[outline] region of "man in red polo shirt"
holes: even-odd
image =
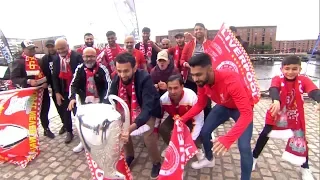
[[[214,167],[214,160],[213,153],[225,155],[225,153],[236,140],[238,140],[238,147],[240,152],[241,162],[241,180],[250,180],[253,160],[250,142],[252,136],[253,124],[253,99],[243,80],[239,74],[235,72],[226,70],[213,70],[211,56],[205,53],[199,53],[191,58],[188,62],[190,66],[190,73],[194,81],[198,87],[198,101],[185,115],[181,117],[181,121],[185,122],[199,113],[206,107],[208,96],[213,101],[217,103],[212,109],[204,123],[200,133],[204,148],[206,158],[198,162],[193,162],[191,166],[195,169],[199,169],[205,167]],[[231,117],[236,122],[234,125],[226,135],[218,137],[214,145],[211,140],[211,133],[220,125],[227,121]]]

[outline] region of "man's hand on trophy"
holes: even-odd
[[[76,101],[77,100],[73,99],[71,100],[70,100],[67,110],[69,111],[73,111],[71,110],[75,107]]]
[[[120,136],[120,140],[123,141],[124,144],[128,143],[129,139],[129,132],[126,130],[125,130],[121,132]]]

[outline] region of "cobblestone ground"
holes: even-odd
[[[0,165],[0,179],[43,180],[64,180],[75,179],[80,180],[82,179],[87,180],[92,178],[83,152],[78,154],[72,153],[72,148],[78,144],[79,140],[77,134],[71,144],[64,144],[64,136],[57,135],[56,138],[51,140],[43,136],[42,128],[39,128],[40,134],[40,140],[41,154],[24,169],[14,165],[6,163]],[[299,168],[281,160],[281,155],[282,151],[285,147],[285,142],[281,140],[270,140],[265,148],[258,161],[257,169],[252,174],[252,179],[267,180],[286,180],[301,179]],[[219,180],[240,179],[240,155],[236,144],[234,144],[227,154],[223,157],[216,157],[216,166],[213,168],[206,168],[199,170],[194,170],[190,167],[190,163],[193,159],[189,162],[185,172],[186,180],[208,180],[215,179]],[[315,111],[312,104],[308,102],[305,107],[307,123],[307,135],[309,142],[309,164],[315,178],[319,180],[319,156],[319,113]],[[151,164],[146,149],[141,138],[135,138],[134,141],[135,146],[136,160],[133,166],[132,172],[135,180],[148,180],[151,170]],[[253,149],[260,132],[264,125],[264,118],[266,110],[269,106],[270,100],[266,99],[262,99],[254,108],[254,124],[253,137],[251,143]],[[234,122],[231,121],[219,127],[216,131],[216,135],[224,135],[232,126]],[[61,127],[60,119],[54,117],[51,121],[50,127],[56,135]],[[164,149],[162,140],[159,144],[159,148]]]

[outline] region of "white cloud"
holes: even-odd
[[[259,25],[278,25],[277,40],[310,39],[316,39],[319,32],[319,0],[310,0],[306,1],[298,0],[237,0],[223,1],[201,0],[135,0],[140,30],[145,26],[150,27],[152,32],[152,36],[166,34],[171,29],[190,28],[197,22],[201,22],[205,24],[208,29],[218,29],[223,22],[236,26]],[[21,0],[1,0],[1,13],[7,18],[2,18],[0,22],[0,27],[7,37],[37,38],[42,37],[58,35],[66,35],[71,45],[82,43],[84,33],[91,32],[101,41],[105,41],[105,34],[108,30],[112,30],[117,33],[119,42],[123,41],[126,30],[119,17],[125,18],[125,14],[121,14],[122,9],[118,9],[120,15],[118,15],[114,4],[114,0],[92,0],[88,1],[84,0],[73,1],[69,0],[31,0],[27,1]]]

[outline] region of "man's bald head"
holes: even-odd
[[[131,36],[126,36],[124,44],[125,45],[125,49],[129,50],[127,51],[132,51],[133,50],[135,41],[134,36],[133,36],[129,35]]]
[[[82,56],[84,61],[84,65],[88,68],[91,68],[96,64],[97,54],[95,49],[91,47],[88,47],[83,50],[83,54]]]
[[[164,40],[163,38],[161,42],[162,46],[162,49],[168,49],[170,46],[170,40],[166,38],[164,38]]]
[[[63,57],[64,57],[68,54],[69,48],[69,46],[67,40],[64,38],[58,38],[55,42],[55,48],[57,51],[57,53]]]

